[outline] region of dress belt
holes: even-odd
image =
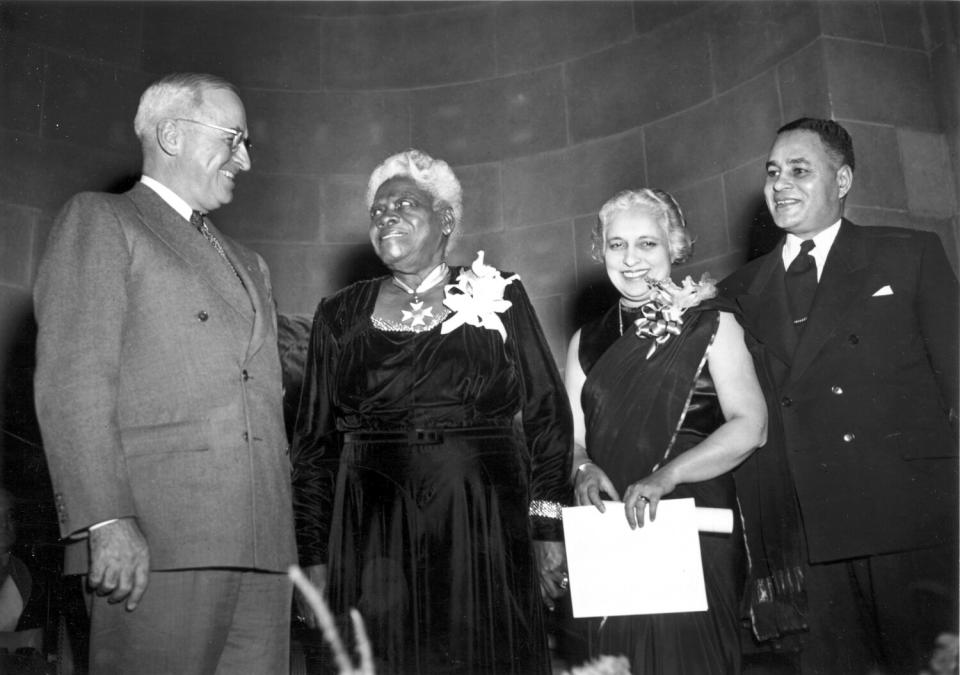
[[[389,431],[358,431],[346,432],[343,437],[345,442],[361,442],[365,443],[376,442],[398,442],[416,445],[431,445],[443,443],[446,438],[466,438],[489,437],[511,436],[515,433],[512,426],[477,426],[471,427],[416,428],[407,430]]]

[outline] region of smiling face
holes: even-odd
[[[842,216],[842,202],[852,183],[852,169],[830,156],[817,133],[806,130],[794,130],[779,134],[772,148],[767,163],[767,172],[764,192],[767,205],[778,227],[807,240],[837,222]]]
[[[395,177],[384,182],[376,192],[370,210],[370,239],[379,258],[394,272],[416,275],[426,274],[443,261],[447,239],[452,223],[452,211],[442,204],[435,210],[433,196],[421,188],[409,177]]]
[[[616,214],[604,228],[603,249],[603,258],[608,276],[615,287],[620,293],[626,305],[637,306],[648,300],[652,289],[645,281],[646,276],[657,281],[669,277],[671,269],[671,255],[665,230],[651,211],[642,207],[634,207]]]
[[[192,208],[204,212],[209,212],[232,201],[236,176],[241,172],[249,170],[252,164],[247,150],[242,142],[234,152],[230,146],[231,135],[226,132],[187,122],[177,122],[180,133],[180,149],[176,165],[176,186],[170,185]],[[207,89],[203,96],[204,102],[193,114],[193,119],[227,128],[247,131],[244,107],[236,94],[228,89]]]

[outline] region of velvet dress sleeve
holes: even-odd
[[[557,367],[533,308],[522,284],[517,280],[507,286],[505,297],[512,302],[508,327],[508,347],[512,348],[521,375],[522,387],[522,424],[531,463],[531,514],[533,539],[562,541],[562,529],[559,507],[571,503],[571,492],[568,480],[571,471],[573,427],[571,410]]]
[[[329,533],[340,448],[333,410],[332,389],[335,385],[335,377],[338,347],[325,311],[329,303],[325,300],[320,303],[315,315],[308,345],[303,381],[291,449],[293,471],[292,478],[295,524],[300,563],[305,566],[326,563]]]

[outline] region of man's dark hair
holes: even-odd
[[[851,170],[855,170],[855,161],[852,141],[847,131],[839,124],[832,120],[803,117],[790,122],[784,125],[777,131],[777,135],[791,131],[800,130],[811,131],[818,135],[830,156],[841,165],[845,164],[849,166]]]

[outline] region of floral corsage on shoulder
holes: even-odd
[[[513,304],[504,298],[505,287],[520,277],[515,274],[505,278],[495,267],[484,264],[484,251],[480,250],[470,268],[460,273],[455,284],[446,285],[443,304],[453,312],[442,324],[441,333],[446,334],[465,324],[498,331],[505,342],[507,338],[506,328],[498,315],[510,308]]]
[[[697,306],[705,300],[714,298],[717,294],[716,282],[705,272],[697,283],[689,276],[683,278],[682,285],[678,285],[669,278],[657,281],[651,280],[647,282],[653,290],[651,299],[641,307],[641,316],[634,321],[637,337],[652,339],[646,358],[651,358],[658,348],[669,340],[672,336],[680,334],[683,324],[683,315],[689,308]]]

